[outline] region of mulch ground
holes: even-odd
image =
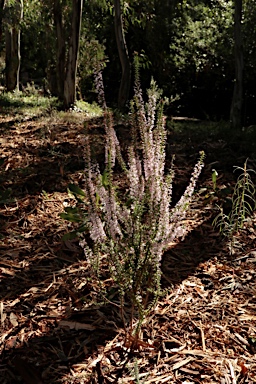
[[[156,307],[143,325],[136,351],[127,348],[133,340],[125,340],[118,300],[114,293],[110,303],[102,303],[99,299],[97,282],[91,277],[89,268],[77,240],[62,241],[62,236],[73,228],[71,224],[61,219],[59,215],[66,206],[74,204],[74,198],[66,191],[70,182],[83,186],[83,155],[84,115],[71,113],[66,119],[59,119],[55,116],[23,121],[14,116],[0,115],[1,170],[0,214],[0,384],[35,384],[46,383],[84,384],[91,383],[175,383],[179,384],[206,383],[256,383],[256,282],[255,278],[256,262],[256,214],[235,237],[232,252],[230,252],[229,242],[221,237],[211,224],[215,214],[214,205],[224,203],[218,196],[208,194],[212,189],[211,173],[213,167],[219,171],[218,187],[234,185],[233,165],[242,165],[248,154],[239,153],[222,140],[193,141],[193,137],[179,136],[170,130],[168,151],[176,155],[176,180],[174,186],[174,201],[186,186],[191,171],[201,149],[205,150],[207,155],[205,168],[199,182],[198,189],[186,220],[188,233],[184,241],[175,243],[164,255],[162,285],[165,290]],[[104,156],[104,132],[101,119],[96,119],[89,122],[93,153],[101,163]],[[130,135],[126,125],[118,124],[117,131],[124,146]],[[255,156],[251,154],[248,165],[255,169]]]

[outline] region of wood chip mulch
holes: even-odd
[[[77,240],[62,241],[62,236],[73,227],[59,217],[65,206],[74,204],[74,199],[66,192],[69,182],[75,182],[82,187],[83,153],[81,138],[84,133],[83,120],[59,121],[55,117],[31,122],[16,122],[5,124],[6,117],[2,115],[0,124],[1,136],[1,156],[4,160],[0,177],[1,193],[5,192],[4,199],[0,204],[0,384],[41,384],[56,383],[75,384],[132,383],[223,384],[256,383],[256,214],[235,237],[232,253],[227,242],[211,226],[214,211],[211,203],[198,192],[199,200],[195,199],[185,224],[189,231],[184,241],[173,244],[163,257],[163,274],[162,283],[164,294],[142,328],[136,350],[129,349],[133,342],[132,337],[125,338],[117,296],[114,292],[108,303],[100,302],[97,283],[91,274]],[[195,159],[185,155],[185,145],[173,142],[172,151],[177,150],[177,172],[184,186]],[[101,157],[103,138],[100,123],[96,121],[91,124],[96,133],[92,137],[95,153]],[[207,188],[211,183],[211,173],[207,171],[211,166],[206,158],[206,167],[200,183]],[[232,179],[231,175],[220,174],[221,183]]]

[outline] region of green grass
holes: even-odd
[[[90,104],[81,100],[80,100],[76,102],[76,106],[88,115],[88,116],[93,117],[98,117],[102,115],[102,109],[95,103]]]
[[[2,93],[0,96],[0,110],[2,114],[14,116],[19,116],[22,118],[29,116],[31,117],[44,116],[54,113],[55,116],[60,118],[67,117],[67,114],[71,115],[70,112],[61,111],[61,104],[56,97],[46,97],[42,95],[36,90],[34,92],[29,94],[22,92],[14,92]],[[76,112],[83,111],[86,115],[86,117],[98,117],[102,115],[102,110],[96,103],[90,104],[86,102],[82,101],[77,101],[76,104],[77,110],[72,111],[72,114],[76,115]]]
[[[31,95],[27,95],[21,92],[10,92],[6,93],[2,93],[0,96],[0,102],[1,112],[7,114],[14,115],[31,116],[35,116],[47,113],[50,109],[58,107],[58,102],[57,98],[51,97],[45,97],[37,93]]]

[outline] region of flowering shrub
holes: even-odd
[[[122,312],[124,316],[124,303],[130,303],[132,311],[130,326],[134,326],[134,318],[139,319],[133,333],[137,334],[143,321],[149,312],[155,305],[161,291],[160,283],[161,273],[161,259],[164,251],[173,240],[184,236],[186,230],[183,226],[182,222],[184,218],[199,175],[203,166],[203,152],[193,171],[190,182],[183,195],[175,206],[171,208],[173,172],[165,173],[165,150],[166,138],[165,119],[163,113],[163,102],[160,98],[161,94],[153,80],[148,93],[148,102],[144,103],[138,77],[135,82],[135,95],[131,103],[131,133],[132,141],[128,151],[128,161],[124,161],[113,125],[112,114],[105,108],[105,125],[106,135],[105,158],[105,171],[101,174],[98,165],[91,162],[89,138],[85,137],[85,156],[86,160],[85,177],[85,194],[87,202],[87,227],[91,240],[87,241],[86,237],[81,239],[80,244],[88,261],[99,278],[103,260],[107,265],[110,276],[119,289]],[[115,179],[115,166],[117,161],[121,167],[127,189],[123,194],[119,193]]]

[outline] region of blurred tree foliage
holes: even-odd
[[[130,58],[136,53],[140,60],[142,86],[148,86],[152,75],[164,92],[171,100],[169,113],[213,119],[229,119],[230,108],[233,91],[235,75],[234,48],[234,0],[150,0],[146,2],[141,0],[121,0],[126,41]],[[96,99],[93,82],[93,72],[99,62],[104,68],[104,80],[107,100],[111,105],[116,106],[121,76],[121,68],[116,43],[114,25],[114,9],[112,0],[91,0],[84,3],[80,45],[78,75],[78,96],[89,101]],[[24,19],[22,24],[21,51],[21,80],[25,85],[28,80],[38,83],[53,81],[56,76],[56,47],[53,14],[50,0],[24,0]],[[243,20],[242,29],[244,45],[244,97],[243,124],[255,124],[256,80],[256,11],[255,0],[243,0]],[[71,0],[65,0],[67,8]],[[5,46],[1,43],[3,52]]]

